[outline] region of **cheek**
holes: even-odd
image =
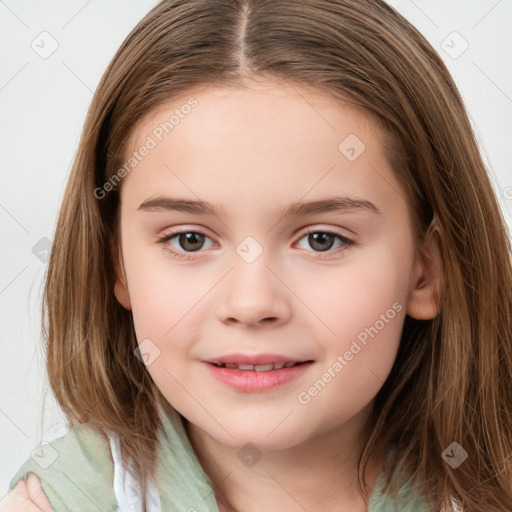
[[[212,292],[220,276],[212,270],[186,263],[177,263],[168,258],[164,250],[150,248],[145,250],[135,250],[125,259],[135,332],[139,343],[148,338],[160,351],[158,360],[147,368],[156,380],[158,374],[165,370],[177,376],[183,372],[183,361],[190,358],[190,350],[198,340],[201,327],[206,324],[213,311]],[[168,381],[168,376],[164,375],[164,380]]]
[[[372,400],[384,384],[394,363],[399,346],[406,311],[405,304],[407,299],[409,270],[412,254],[410,250],[397,253],[396,246],[389,244],[365,253],[358,253],[357,260],[335,273],[318,288],[310,290],[309,296],[316,306],[318,314],[330,330],[320,325],[317,331],[323,341],[326,357],[318,372],[298,397],[299,403],[311,411],[337,404],[326,428],[349,418]]]
[[[370,257],[359,257],[357,261],[341,270],[337,269],[316,283],[316,287],[304,287],[299,293],[308,298],[307,305],[321,321],[316,320],[307,310],[304,315],[311,315],[310,325],[314,327],[314,336],[321,347],[324,357],[315,377],[311,382],[311,394],[306,388],[301,403],[305,404],[314,399],[318,405],[340,402],[341,396],[348,410],[357,410],[361,405],[370,401],[382,386],[392,367],[398,350],[405,314],[405,304],[407,293],[407,268],[404,262],[398,260],[393,252],[382,251],[378,258],[375,253]]]
[[[372,251],[372,254],[360,255],[348,264],[319,273],[314,279],[301,285],[298,279],[295,284],[297,295],[303,298],[310,311],[320,319],[318,333],[322,332],[329,340],[345,340],[356,336],[366,328],[378,321],[383,314],[395,318],[396,309],[405,309],[404,305],[407,294],[407,282],[408,270],[406,264],[391,253]],[[401,305],[393,308],[394,303]]]
[[[166,259],[164,250],[159,247],[146,247],[139,243],[128,233],[124,241],[123,251],[135,330],[139,341],[148,338],[154,340],[158,344],[173,333],[173,328],[190,307],[190,302],[196,293],[193,286],[187,286],[186,272],[182,272],[184,267],[174,264]]]
[[[149,338],[154,339],[157,344],[166,343],[172,339],[174,349],[178,349],[191,338],[187,334],[194,323],[194,315],[198,310],[194,311],[194,305],[199,302],[207,291],[207,286],[201,287],[199,282],[193,278],[187,280],[187,272],[181,272],[175,269],[173,272],[159,273],[158,268],[154,267],[143,272],[141,278],[130,280],[130,296],[132,300],[132,309],[134,324],[138,339]]]
[[[187,406],[189,395],[182,390],[189,383],[192,376],[190,368],[186,363],[190,349],[197,337],[197,329],[201,321],[198,317],[202,309],[200,302],[211,286],[196,277],[182,266],[162,263],[163,257],[155,258],[151,265],[141,257],[132,259],[131,276],[129,283],[134,326],[141,352],[147,351],[151,354],[150,364],[147,364],[147,370],[153,380],[169,402],[175,405]]]

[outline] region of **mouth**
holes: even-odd
[[[298,360],[281,356],[262,354],[258,356],[240,355],[223,356],[215,360],[203,361],[214,378],[234,390],[245,393],[261,393],[275,389],[302,377],[315,362],[311,360]]]
[[[284,368],[290,368],[313,362],[311,359],[307,361],[297,362],[293,361],[283,362],[278,363],[256,364],[228,363],[207,362],[210,364],[217,367],[243,371],[267,372],[269,371],[280,370]]]

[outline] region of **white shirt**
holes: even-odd
[[[148,501],[146,511],[143,511],[142,504],[142,492],[139,484],[130,473],[125,468],[122,463],[119,440],[116,434],[112,432],[107,432],[109,440],[111,453],[114,465],[113,479],[114,489],[120,512],[162,512],[159,492],[156,484],[153,478],[149,477],[147,496]]]

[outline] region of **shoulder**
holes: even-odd
[[[9,484],[9,490],[13,489],[20,480],[26,480],[30,473],[35,474],[40,482],[42,489],[56,512],[75,510],[98,512],[116,510],[117,504],[113,488],[113,465],[108,441],[102,432],[88,424],[81,424],[71,428],[67,434],[50,442],[43,442],[33,450],[29,459],[22,465]]]

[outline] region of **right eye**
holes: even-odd
[[[180,259],[190,259],[190,254],[194,252],[200,252],[200,249],[203,248],[205,239],[211,239],[201,232],[188,230],[181,230],[165,234],[165,235],[157,241],[163,244],[163,249]],[[171,242],[176,241],[174,245]]]

